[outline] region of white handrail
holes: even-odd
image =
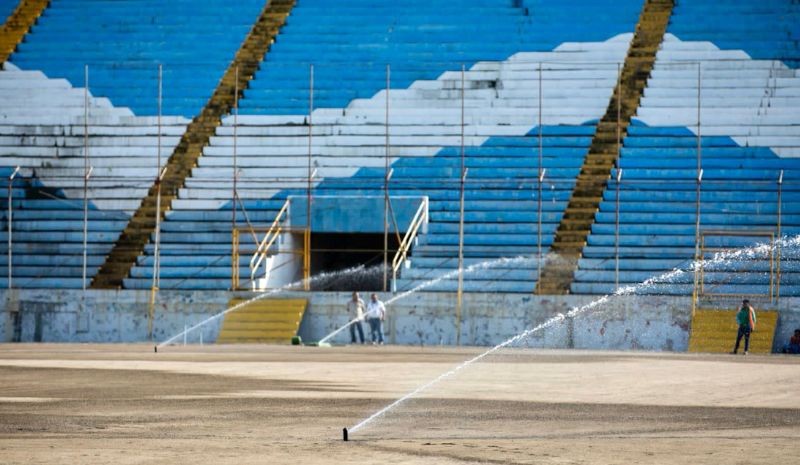
[[[397,270],[406,259],[410,247],[417,235],[421,226],[427,221],[428,215],[428,197],[423,197],[423,201],[421,203],[410,224],[408,229],[405,234],[392,261],[393,279],[396,279]]]
[[[251,272],[251,282],[254,278],[255,274],[255,270],[257,270],[266,258],[271,247],[280,234],[282,229],[281,223],[284,216],[288,211],[290,203],[290,199],[287,199],[275,218],[269,229],[262,240],[258,245],[257,249],[251,258],[249,265]]]

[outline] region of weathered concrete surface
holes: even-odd
[[[612,299],[608,304],[589,308],[574,317],[551,325],[533,333],[519,345],[544,348],[578,348],[668,350],[682,351],[687,348],[690,307],[689,298],[644,298],[631,296]],[[596,299],[590,296],[542,296],[507,294],[464,294],[461,330],[461,343],[468,345],[494,345],[545,322],[558,315],[586,305]],[[416,293],[389,306],[385,332],[390,343],[433,345],[455,343],[455,295],[448,293]],[[300,331],[304,339],[316,340],[348,321],[342,305],[350,297],[344,293],[314,294],[312,301],[313,310],[304,320]],[[335,337],[334,342],[349,342],[349,332],[343,332]]]
[[[788,344],[791,336],[795,329],[800,329],[800,298],[795,298],[791,299],[787,299],[787,305],[782,304],[779,314],[778,323],[776,328],[775,339],[773,346],[773,351],[778,352]]]
[[[0,299],[4,304],[0,327],[0,335],[5,342],[14,340],[14,312],[19,312],[19,339],[23,341],[64,342],[132,342],[148,340],[149,291],[124,291],[14,290],[0,292]],[[541,348],[560,348],[677,351],[685,351],[688,345],[691,306],[689,297],[654,296],[618,296],[580,312],[572,318],[557,322],[532,334],[518,345]],[[597,299],[591,296],[542,296],[507,294],[464,294],[461,329],[461,343],[465,345],[494,345],[573,309],[588,305]],[[389,344],[450,345],[456,342],[455,295],[450,293],[416,293],[390,304],[384,330]],[[154,324],[154,342],[163,341],[198,323],[223,311],[231,297],[253,297],[254,293],[218,291],[161,291],[157,297]],[[319,340],[348,321],[344,306],[350,293],[315,292],[310,294],[285,292],[280,297],[310,297],[310,307],[301,325],[300,334],[305,341]],[[800,327],[800,299],[781,299],[779,322],[774,347],[777,351],[785,344],[794,329]],[[211,342],[216,339],[221,321],[218,317],[187,336],[188,343]],[[348,343],[350,338],[347,330],[333,338],[333,343]],[[388,294],[381,297],[387,301],[392,297]]]
[[[67,290],[16,290],[17,299],[9,299],[6,291],[0,294],[0,298],[5,304],[4,314],[10,314],[10,309],[17,308],[20,314],[20,340],[28,342],[139,342],[148,340],[149,291],[126,290],[120,291],[98,290],[77,291]],[[185,325],[192,325],[224,309],[231,295],[226,292],[179,292],[161,291],[157,297],[153,329],[154,341],[161,341],[183,330]],[[219,320],[203,326],[202,335],[204,341],[215,341],[219,328]],[[188,342],[200,342],[200,330],[189,334]],[[10,322],[10,316],[3,319]],[[1,334],[9,334],[8,329]]]

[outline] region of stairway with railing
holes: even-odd
[[[214,288],[221,285],[230,271],[230,238],[234,157],[236,153],[237,223],[249,214],[260,227],[267,226],[288,196],[306,195],[311,171],[317,172],[312,184],[312,197],[383,196],[387,161],[393,174],[387,185],[390,197],[427,196],[431,199],[429,231],[418,238],[409,267],[401,270],[398,290],[453,269],[457,254],[458,186],[462,136],[464,132],[464,166],[470,170],[465,189],[465,251],[468,261],[538,253],[539,208],[542,212],[541,252],[545,253],[595,129],[591,122],[606,106],[618,66],[605,60],[623,57],[630,36],[622,36],[600,44],[570,44],[547,54],[519,54],[505,62],[482,62],[464,72],[464,113],[461,117],[461,72],[448,72],[436,81],[416,81],[409,89],[389,89],[389,156],[387,160],[385,93],[352,102],[347,109],[315,109],[311,127],[303,123],[308,116],[239,116],[237,126],[231,116],[219,128],[163,225],[162,247],[165,256],[174,255],[161,269],[171,277],[161,287]],[[475,289],[531,292],[537,264],[529,263],[527,272],[512,280],[492,279],[468,285]],[[150,247],[125,282],[128,287],[146,287],[151,275]],[[538,169],[540,153],[542,169],[547,170],[539,203]],[[530,115],[542,111],[542,130],[531,128]],[[538,108],[539,67],[541,62],[543,109]],[[206,232],[189,237],[181,233],[197,225]],[[454,283],[443,279],[433,290],[451,289]],[[589,62],[599,54],[597,64]]]
[[[165,207],[160,238],[162,288],[227,289],[238,272],[250,273],[248,257],[231,257],[232,230],[247,224],[266,229],[291,196],[330,197],[429,197],[428,229],[412,242],[394,285],[402,291],[457,269],[461,248],[465,267],[501,257],[530,256],[522,266],[499,266],[464,277],[467,291],[532,292],[539,278],[539,255],[557,250],[570,266],[545,269],[539,293],[598,293],[669,269],[693,257],[695,181],[694,151],[698,140],[704,153],[703,226],[723,227],[749,220],[760,225],[773,224],[778,215],[776,175],[783,169],[783,232],[795,232],[797,125],[792,112],[798,101],[793,42],[763,26],[774,18],[777,29],[787,28],[796,8],[775,0],[767,10],[738,0],[731,4],[732,21],[715,32],[698,18],[710,2],[680,3],[669,31],[694,39],[709,39],[750,51],[760,60],[750,60],[740,52],[666,35],[651,73],[652,60],[669,14],[662,10],[642,15],[638,39],[616,34],[632,31],[642,1],[609,2],[529,0],[505,6],[481,0],[456,8],[446,2],[372,3],[368,8],[356,0],[342,2],[335,14],[316,0],[296,6],[276,39],[288,5],[272,1],[282,12],[261,17],[235,62],[241,65],[238,81],[229,61],[263,3],[219,9],[219,24],[201,39],[194,31],[212,15],[213,4],[200,5],[196,15],[166,15],[178,6],[160,5],[153,15],[166,18],[155,33],[128,4],[102,6],[97,22],[84,31],[68,27],[85,16],[85,2],[55,2],[14,53],[0,80],[7,97],[0,141],[4,167],[24,166],[12,192],[22,213],[12,227],[42,251],[14,256],[21,263],[45,263],[43,242],[64,237],[80,255],[82,237],[84,150],[89,146],[89,242],[99,245],[88,261],[96,266],[111,241],[120,240],[96,286],[144,288],[152,286],[155,243],[156,150],[174,154],[162,186]],[[194,115],[210,94],[206,107],[185,132],[189,120],[167,115],[158,130],[154,116],[156,61],[164,61],[164,113]],[[744,188],[753,198],[738,196],[734,188],[712,189],[713,183],[742,182],[752,174],[767,188]],[[696,114],[692,92],[702,89],[703,137],[689,132]],[[3,79],[17,72],[13,65],[46,70],[48,79]],[[82,86],[86,62],[90,63],[89,124],[85,131]],[[101,39],[129,56],[144,53],[142,61],[125,60],[90,44]],[[20,275],[40,276],[31,286],[50,285],[41,269],[18,269]],[[456,278],[441,280],[427,290],[455,291]],[[632,55],[622,70],[622,99],[614,91],[626,50]],[[237,86],[242,97],[238,119],[229,114]],[[695,86],[691,65],[704,61],[701,86]],[[136,28],[126,32],[115,20],[129,15]],[[461,230],[459,188],[464,177],[464,222]],[[115,220],[92,226],[92,219],[111,212]],[[622,175],[612,169],[620,140]],[[197,42],[184,52],[172,49],[175,42]],[[68,203],[78,208],[67,214],[54,206]],[[182,38],[164,46],[164,34]],[[77,287],[80,281],[65,280],[59,285]],[[621,214],[614,210],[618,185]],[[71,117],[55,117],[64,106]],[[667,3],[646,2],[647,10]],[[201,44],[220,38],[205,51]],[[750,14],[755,24],[742,24]]]
[[[481,0],[473,0],[466,9],[441,2],[416,2],[400,5],[385,0],[366,7],[358,1],[342,2],[334,15],[319,2],[305,2],[295,7],[272,50],[243,94],[237,125],[230,116],[217,129],[162,225],[162,288],[227,288],[231,276],[230,232],[249,216],[255,227],[267,227],[285,200],[291,195],[332,196],[383,196],[386,157],[395,173],[389,184],[390,195],[431,196],[431,230],[417,240],[403,286],[410,286],[431,274],[446,272],[455,262],[453,184],[458,178],[461,127],[459,92],[461,63],[466,63],[465,158],[471,172],[467,185],[465,249],[469,261],[512,255],[546,252],[581,159],[589,145],[586,135],[607,104],[617,64],[627,48],[629,36],[614,36],[633,30],[641,2],[591,2],[528,1],[512,7]],[[538,177],[537,87],[539,61],[543,63],[542,167],[554,178],[543,189],[542,216],[537,205],[538,188],[530,183]],[[125,282],[125,287],[146,288],[152,279],[153,246],[148,244]],[[516,281],[515,289],[530,293],[535,274],[527,274],[528,281]],[[427,45],[435,39],[451,44],[444,48]],[[478,26],[488,35],[464,34]],[[385,90],[388,86],[390,108],[387,122]],[[234,165],[238,200],[233,201]],[[195,228],[201,232],[190,237],[182,232]],[[594,16],[575,15],[575,11],[591,11]],[[506,214],[498,225],[491,217]],[[248,273],[247,264],[241,261],[241,273]],[[500,211],[513,205],[514,213]],[[542,222],[541,241],[536,237]],[[391,69],[387,80],[386,63]]]

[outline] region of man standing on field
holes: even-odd
[[[348,314],[351,319],[350,329],[351,341],[352,345],[356,343],[356,329],[360,339],[360,343],[364,345],[365,339],[362,324],[364,317],[365,304],[357,292],[352,292],[352,299],[348,301],[347,308]]]
[[[748,299],[744,299],[741,308],[737,313],[736,318],[738,325],[738,331],[735,346],[732,354],[737,354],[742,337],[743,335],[745,340],[744,355],[748,354],[750,336],[751,332],[755,330],[756,322],[756,313],[754,309],[750,304]]]
[[[384,304],[378,299],[377,294],[373,293],[367,307],[366,317],[370,327],[371,339],[373,344],[384,344],[384,337],[382,325],[386,311]]]

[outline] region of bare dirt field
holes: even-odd
[[[148,345],[16,345],[0,345],[0,463],[231,464],[269,463],[354,464],[463,464],[472,463],[525,464],[712,464],[790,463],[800,454],[800,359],[786,356],[740,356],[569,351],[507,350],[480,361],[350,435],[350,442],[342,442],[342,432],[389,403],[484,350],[480,348],[215,346],[165,348],[156,355]]]

